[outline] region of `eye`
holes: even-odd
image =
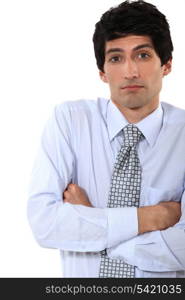
[[[119,56],[114,56],[110,58],[109,61],[110,62],[114,63],[119,62],[121,61],[121,57]]]
[[[140,52],[142,53],[138,53],[137,56],[138,58],[142,60],[145,60],[151,57],[150,56],[149,54],[145,52]]]

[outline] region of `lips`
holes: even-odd
[[[122,87],[122,89],[136,89],[143,88],[143,86],[139,85],[130,85]]]

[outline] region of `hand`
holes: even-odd
[[[181,216],[181,207],[180,203],[173,201],[165,201],[167,202],[162,202],[157,205],[151,206],[147,206],[138,208],[138,230],[140,234],[147,232],[157,230],[163,230],[168,228],[176,224],[179,220]]]
[[[64,191],[63,196],[63,201],[66,203],[68,203],[82,205],[90,207],[92,207],[92,206],[84,189],[75,184],[69,184],[66,190]]]

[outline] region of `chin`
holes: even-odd
[[[124,108],[131,109],[139,109],[143,107],[148,103],[147,101],[143,101],[143,99],[134,99],[136,98],[132,99],[131,98],[129,99],[119,99],[119,101],[114,101],[113,99],[113,101],[119,109],[126,107]]]
[[[143,105],[140,103],[123,103],[123,106],[129,109],[138,109],[144,106],[145,105]]]
[[[129,99],[131,100],[123,101],[123,106],[130,109],[138,109],[144,107],[146,104],[147,106],[147,101],[145,101],[137,99],[138,100],[134,99],[133,100]]]
[[[127,108],[135,110],[133,109],[139,109],[143,107],[142,105],[128,105]]]

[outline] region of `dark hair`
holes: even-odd
[[[142,0],[132,1],[127,0],[115,7],[111,8],[106,12],[102,16],[99,22],[95,26],[95,31],[93,37],[94,48],[95,54],[96,59],[99,70],[104,71],[105,53],[105,46],[106,42],[112,40],[130,35],[142,35],[149,36],[153,43],[154,48],[161,61],[161,65],[164,65],[172,56],[173,46],[170,33],[169,25],[164,14],[163,14],[153,5]]]

